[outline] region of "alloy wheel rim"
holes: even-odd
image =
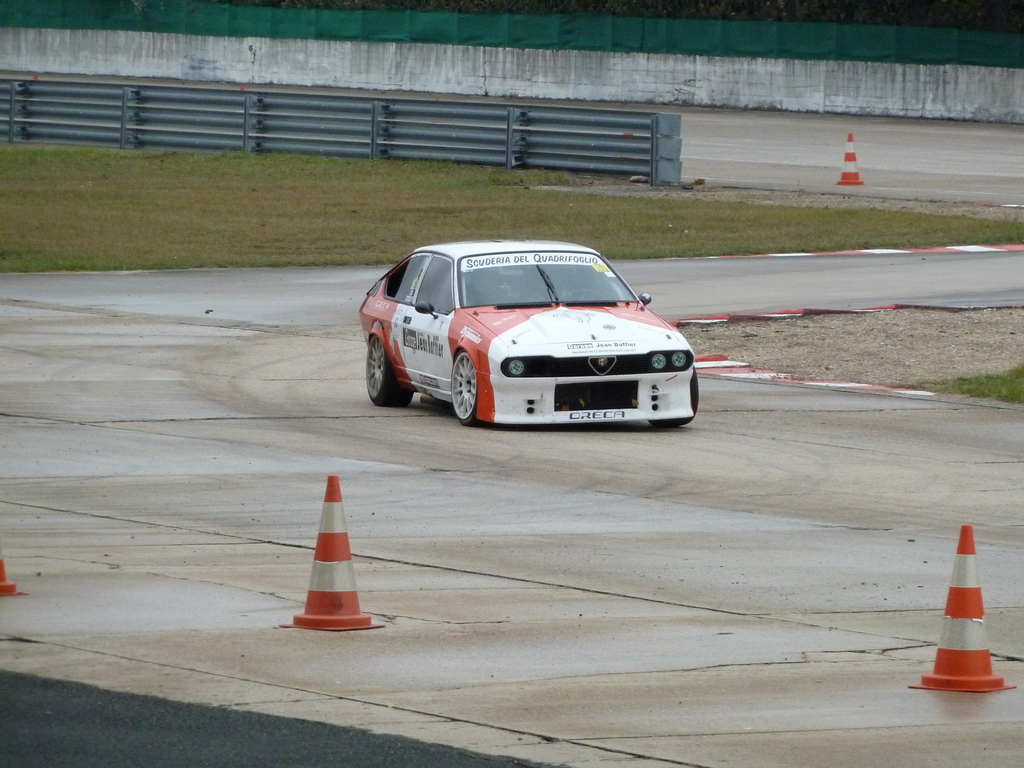
[[[367,383],[371,394],[376,395],[380,390],[383,383],[384,375],[384,354],[383,346],[377,337],[373,337],[371,342],[367,359]]]
[[[472,414],[476,400],[476,379],[472,361],[465,355],[460,355],[456,363],[453,379],[453,403],[456,414],[460,419],[466,419]]]

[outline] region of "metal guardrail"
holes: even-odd
[[[598,173],[647,175],[652,185],[678,183],[681,176],[681,120],[679,115],[577,108],[411,100],[383,100],[322,94],[140,84],[126,85],[80,82],[0,80],[0,121],[9,142],[48,142],[130,149],[267,152],[293,152],[362,159],[389,158],[438,160],[515,168],[544,168]]]

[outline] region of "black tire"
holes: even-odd
[[[414,392],[402,387],[398,381],[386,349],[380,337],[372,335],[368,341],[366,363],[366,383],[368,395],[372,403],[381,407],[404,407],[410,404]]]
[[[675,419],[650,420],[651,425],[658,428],[673,428],[686,425],[693,421],[697,412],[699,403],[699,387],[697,373],[694,369],[691,378],[690,385],[690,396],[693,413],[693,416]]]
[[[478,381],[475,367],[469,355],[464,351],[459,351],[454,360],[451,379],[452,408],[456,416],[464,426],[474,426],[480,423],[477,417],[478,397]]]

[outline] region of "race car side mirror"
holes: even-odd
[[[418,313],[431,315],[433,317],[437,317],[437,315],[432,304],[424,300],[414,303],[414,308]]]
[[[646,307],[652,302],[652,296],[647,293],[641,293],[638,297],[639,301]]]

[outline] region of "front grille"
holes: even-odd
[[[650,371],[649,355],[630,355],[622,356],[610,355],[606,356],[608,361],[612,361],[610,368],[598,366],[596,370],[591,364],[591,359],[597,360],[604,356],[596,355],[587,357],[573,358],[552,358],[552,376],[561,377],[578,377],[600,375],[610,375],[614,376],[629,375],[636,375]],[[604,373],[597,372],[604,369]]]
[[[616,355],[612,354],[597,354],[575,357],[530,356],[506,358],[501,365],[503,375],[513,378],[566,378],[600,376],[634,376],[649,373],[668,373],[686,370],[693,364],[693,356],[691,351],[676,350],[643,354]],[[672,355],[684,353],[684,360],[678,365],[672,364]],[[654,366],[654,358],[659,358],[658,366]]]
[[[600,375],[609,376],[636,375],[651,372],[649,355],[634,355],[621,356],[611,355],[604,356],[598,355],[581,357],[559,358],[547,356],[539,356],[507,359],[502,366],[502,371],[506,376],[510,375],[507,367],[509,360],[518,359],[523,363],[524,369],[518,377],[534,378],[541,377],[550,378],[559,377],[563,378],[590,377]],[[603,366],[599,363],[602,357],[606,358]],[[595,361],[593,366],[591,360]]]
[[[635,409],[638,405],[638,381],[614,381],[568,383],[556,385],[554,395],[555,411],[595,410],[604,409]]]

